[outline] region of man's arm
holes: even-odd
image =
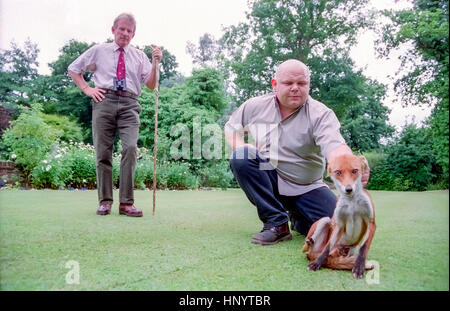
[[[91,88],[88,84],[84,79],[83,75],[80,73],[76,73],[70,70],[68,70],[69,75],[77,86],[78,87],[88,96],[92,98],[96,103],[101,101],[106,97],[102,94],[106,91],[97,87]]]
[[[329,154],[327,158],[329,164],[332,160],[341,155],[348,154],[352,155],[353,154],[351,150],[347,145],[343,144],[338,147],[332,150]],[[370,168],[366,162],[367,166],[367,170],[362,172],[362,176],[361,181],[364,188],[368,182],[370,174]]]
[[[152,45],[153,50],[152,53],[152,67],[149,78],[147,80],[145,84],[149,89],[154,90],[157,85],[157,83],[159,79],[159,63],[161,62],[162,58],[162,52],[160,48],[158,46]]]
[[[250,148],[256,149],[256,147],[255,146],[251,144],[245,143],[244,139],[235,132],[231,132],[225,131],[225,139],[228,144],[232,149],[233,151],[238,148],[240,147],[244,147],[246,146]]]

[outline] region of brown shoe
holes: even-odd
[[[101,203],[96,213],[98,215],[109,215],[111,210],[111,204],[107,203]]]
[[[137,210],[134,205],[130,204],[120,204],[119,207],[119,213],[120,215],[124,215],[132,217],[142,217],[143,215],[142,211],[141,210]]]
[[[267,228],[269,227],[264,227],[261,232],[258,233],[253,236],[252,243],[256,244],[265,245],[272,245],[282,241],[291,240],[292,236],[290,232],[288,222],[287,222],[279,226],[273,227]]]

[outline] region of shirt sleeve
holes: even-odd
[[[243,131],[246,124],[244,117],[244,115],[246,103],[243,103],[239,108],[234,111],[225,125],[225,132],[230,133],[238,133],[239,135],[243,135]]]
[[[150,76],[153,64],[152,66],[152,64],[146,54],[142,52],[141,72],[140,77],[140,82],[145,84],[148,80]]]
[[[316,121],[313,127],[313,133],[314,139],[316,144],[320,146],[322,155],[327,158],[330,152],[336,148],[346,143],[340,132],[340,123],[335,114],[331,109],[327,109]]]
[[[93,46],[87,50],[69,65],[68,70],[79,74],[88,71],[93,73],[96,69],[96,60],[97,46]]]

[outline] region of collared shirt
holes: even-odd
[[[86,72],[94,72],[92,79],[96,87],[109,89],[113,89],[113,81],[116,76],[117,65],[120,52],[119,47],[115,42],[110,43],[104,43],[95,45],[86,51],[73,62],[69,65],[68,69],[78,74]],[[127,90],[139,96],[141,93],[141,83],[146,83],[150,75],[152,65],[146,54],[133,46],[129,45],[124,48],[124,55],[126,71],[126,82]]]
[[[240,106],[231,116],[225,126],[225,131],[237,134],[241,136],[245,131],[251,134],[260,155],[270,160],[278,175],[278,190],[281,195],[291,196],[300,195],[320,187],[326,186],[323,180],[323,175],[325,168],[325,160],[330,152],[346,142],[340,132],[340,124],[334,112],[323,104],[309,97],[304,105],[296,110],[283,120],[279,108],[278,101],[274,93],[250,99]]]

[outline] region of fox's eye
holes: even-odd
[[[359,170],[357,169],[353,169],[352,172],[352,174],[358,174]]]
[[[334,175],[341,176],[341,174],[342,174],[340,170],[337,170],[333,172],[336,174]]]

